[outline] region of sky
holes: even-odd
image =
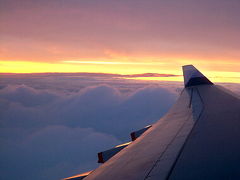
[[[0,72],[5,73],[63,72],[84,72],[99,73],[132,74],[153,73],[181,75],[181,66],[187,64],[193,64],[206,73],[216,82],[239,82],[240,72],[240,54],[239,50],[240,44],[240,23],[239,19],[240,13],[240,0],[184,0],[180,1],[176,0],[167,1],[159,0],[89,0],[43,0],[39,1],[31,0],[0,0]],[[167,79],[181,82],[182,78],[176,77]],[[167,80],[159,77],[150,79]]]

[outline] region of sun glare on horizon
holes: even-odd
[[[94,61],[63,61],[59,63],[36,62],[20,61],[0,61],[1,68],[0,73],[104,73],[119,74],[128,75],[137,74],[152,73],[167,74],[171,74],[174,76],[158,77],[124,77],[124,79],[146,80],[157,81],[183,81],[182,75],[181,66],[187,64],[177,65],[175,66],[162,63],[135,62],[126,62]],[[240,83],[240,72],[232,72],[224,71],[208,70],[200,68],[212,81],[217,82],[223,82]]]

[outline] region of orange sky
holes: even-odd
[[[15,0],[3,0],[0,9],[0,73],[67,72],[93,72],[126,74],[149,73],[173,74],[180,75],[182,65],[190,64],[194,65],[216,82],[240,82],[240,25],[239,16],[240,2],[235,0],[230,1],[218,0],[197,2],[197,1],[170,2],[153,0],[147,1],[140,0],[136,1],[113,1],[108,0],[87,2],[70,0],[66,1],[43,0],[39,2],[29,0],[22,2]],[[179,77],[165,77],[158,80],[183,80]]]

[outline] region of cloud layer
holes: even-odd
[[[83,79],[77,81],[71,80],[70,84],[82,82],[82,88],[68,87],[59,90],[57,85],[50,87],[47,80],[51,82],[62,81],[54,77],[49,76],[37,89],[35,84],[39,85],[40,79],[36,78],[36,82],[32,78],[12,79],[12,83],[1,85],[0,94],[0,142],[1,146],[0,151],[0,178],[8,180],[13,179],[58,179],[96,168],[97,152],[104,150],[130,139],[129,134],[132,131],[154,122],[162,116],[174,102],[177,96],[175,90],[173,92],[158,85],[145,85],[141,87],[137,84],[132,83],[128,84],[121,83],[113,84],[109,84],[86,85],[92,81],[88,78],[88,83]],[[20,82],[28,82],[26,86]]]
[[[96,168],[97,166],[97,152],[103,151],[116,145],[130,140],[129,133],[145,126],[153,123],[163,116],[175,101],[183,85],[176,82],[137,81],[120,79],[114,76],[94,74],[77,74],[30,74],[2,75],[0,85],[0,179],[8,180],[13,179],[39,180],[46,179],[56,180]],[[220,84],[235,92],[239,94],[239,84]]]

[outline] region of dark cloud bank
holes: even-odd
[[[38,179],[55,180],[83,172],[97,167],[97,152],[102,151],[129,140],[129,133],[132,131],[154,122],[164,115],[175,101],[181,88],[180,83],[171,83],[161,82],[157,83],[149,82],[122,80],[110,78],[83,77],[55,76],[49,75],[45,77],[33,76],[27,76],[19,78],[17,76],[3,77],[0,83],[0,162],[0,179],[8,180],[13,179],[23,179],[27,180]]]

